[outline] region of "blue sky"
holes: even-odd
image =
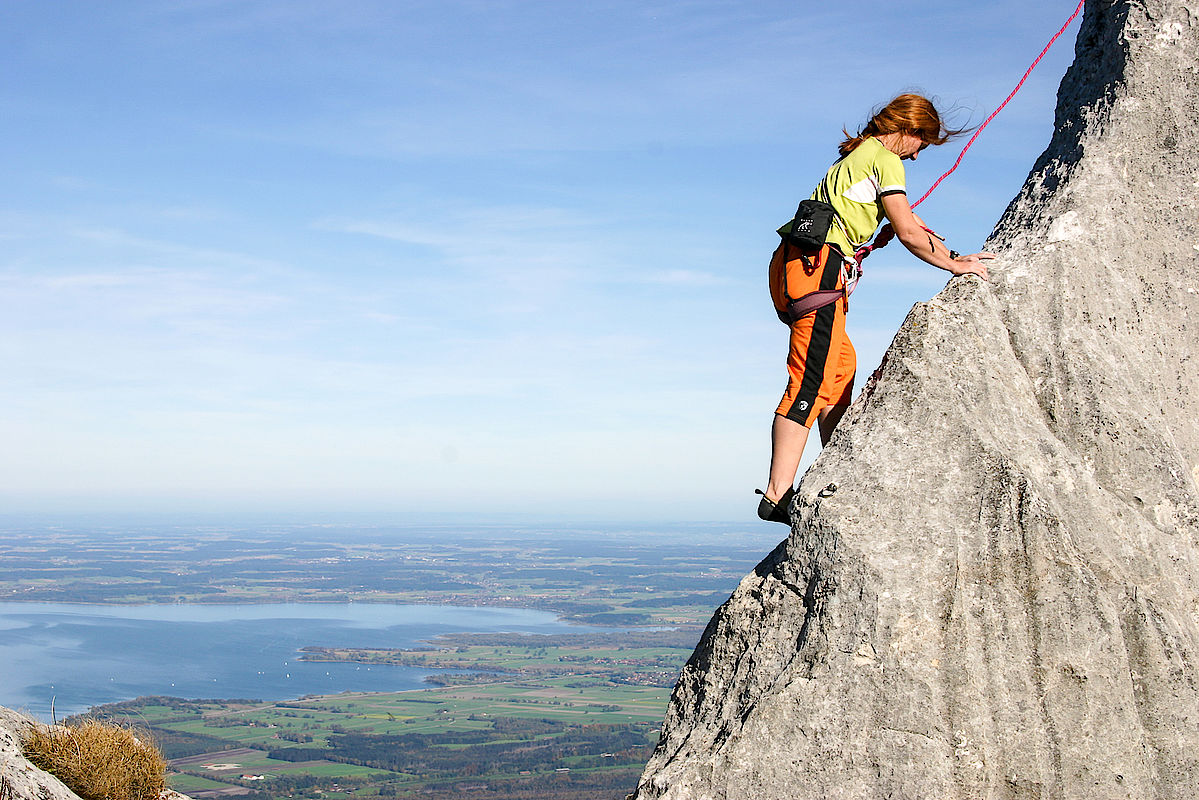
[[[692,2],[311,1],[12,2],[2,8],[5,74],[0,86],[5,189],[0,206],[0,504],[12,511],[362,511],[544,513],[570,518],[751,519],[769,455],[768,428],[785,380],[786,331],[774,317],[763,279],[775,232],[832,162],[842,126],[861,126],[872,107],[907,89],[935,95],[959,122],[980,122],[1005,96],[1075,3]],[[1072,57],[1077,21],[920,213],[964,253],[980,246],[1051,136],[1056,85]],[[894,246],[871,257],[849,318],[862,377],[872,370],[911,305],[938,292],[947,277]],[[913,199],[953,162],[962,142],[927,151],[907,172]]]

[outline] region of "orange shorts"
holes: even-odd
[[[787,363],[788,385],[776,412],[805,426],[810,428],[822,410],[829,406],[848,405],[851,399],[856,368],[856,353],[845,331],[846,299],[842,299],[808,314],[791,324],[790,345]],[[841,261],[838,253],[826,244],[816,256],[805,261],[799,257],[784,261],[784,245],[780,244],[771,259],[770,275],[771,292],[777,309],[786,309],[786,298],[796,299],[814,290],[842,288]]]

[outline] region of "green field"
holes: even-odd
[[[501,677],[595,676],[614,682],[654,686],[672,686],[698,635],[697,629],[676,629],[668,631],[636,631],[617,634],[586,634],[547,636],[511,634],[456,634],[439,638],[428,648],[413,650],[378,648],[305,648],[302,659],[308,661],[338,661],[377,665],[400,665],[433,670],[455,670],[468,672],[436,675],[429,679],[443,684],[492,682]]]
[[[551,610],[573,621],[613,627],[703,625],[740,579],[776,542],[774,532],[736,526],[572,527],[440,526],[302,526],[264,529],[202,528],[187,531],[115,530],[98,537],[93,531],[62,527],[0,530],[0,556],[7,567],[0,577],[0,595],[11,601],[81,602],[115,604],[147,603],[370,602],[407,604],[496,605]]]
[[[426,670],[435,689],[376,695],[345,694],[277,703],[142,698],[98,710],[150,729],[172,761],[174,785],[198,799],[239,796],[247,800],[346,797],[403,797],[427,800],[620,800],[631,790],[656,740],[670,690],[713,612],[777,540],[773,531],[735,525],[623,526],[398,525],[345,523],[336,525],[216,526],[165,531],[154,528],[95,532],[62,526],[9,531],[0,548],[6,567],[0,590],[9,600],[103,603],[381,602],[546,609],[583,626],[570,634],[462,633],[440,637],[414,650],[332,648],[317,640],[302,649],[303,660],[399,664]]]
[[[246,799],[326,797],[517,798],[621,798],[630,791],[654,743],[670,690],[562,675],[530,681],[515,680],[385,694],[342,694],[273,704],[229,703],[151,698],[105,707],[100,713],[148,727],[171,758],[171,786],[200,800],[237,791]]]

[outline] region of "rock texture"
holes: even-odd
[[[0,707],[0,800],[81,800],[78,796],[57,778],[30,763],[22,754],[21,743],[25,730],[34,722],[21,714],[8,708]],[[186,796],[170,790],[163,793],[161,800],[192,800]]]
[[[79,800],[78,796],[55,777],[32,765],[21,753],[21,741],[24,729],[32,723],[29,719],[9,709],[0,707],[0,786],[5,790],[0,795],[0,800]]]
[[[999,255],[991,283],[961,277],[911,312],[880,366],[797,492],[794,531],[742,584],[713,618],[674,691],[659,745],[646,768],[635,798],[797,800],[832,798],[1114,798],[1199,798],[1199,361],[1199,21],[1197,0],[1088,0],[1072,66],[1060,87],[1055,136],[987,243]]]

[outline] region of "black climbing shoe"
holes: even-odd
[[[755,493],[763,495],[758,508],[758,515],[762,520],[781,523],[791,527],[790,508],[791,502],[794,492],[794,488],[790,488],[775,502],[770,501],[761,490],[755,490]]]

